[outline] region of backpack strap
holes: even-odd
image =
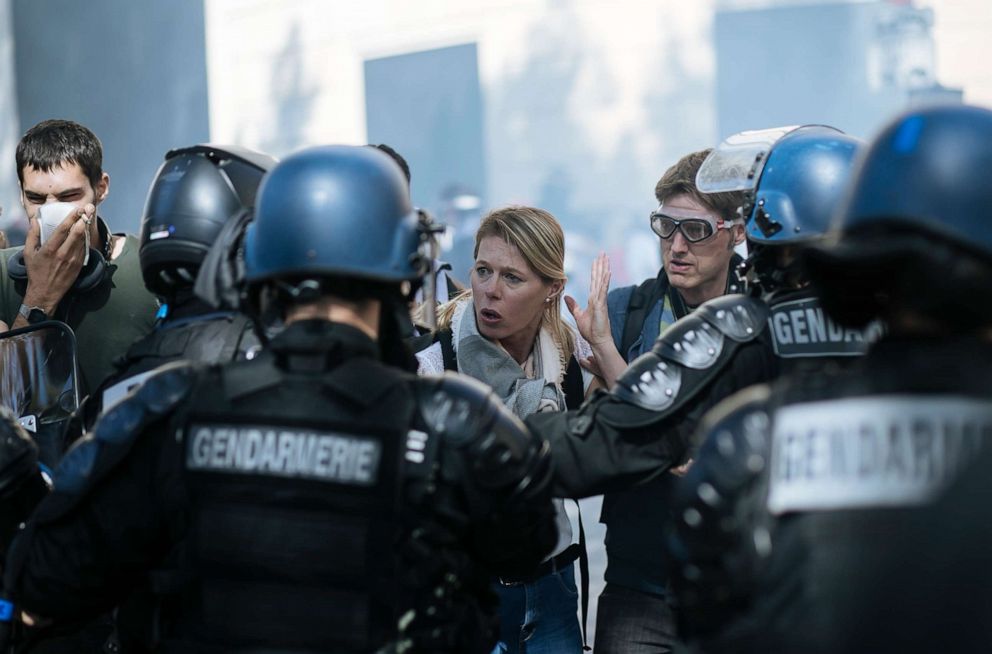
[[[443,362],[445,370],[454,371],[458,370],[456,354],[453,345],[453,333],[451,329],[444,329],[438,331],[435,336],[435,342],[438,342],[441,346]]]
[[[584,386],[581,366],[573,354],[569,359],[566,371],[563,377],[562,384],[562,388],[565,396],[566,406],[567,410],[575,410],[579,408],[584,400],[585,391]]]
[[[666,277],[663,283],[664,270],[662,270],[657,278],[643,281],[631,294],[625,316],[625,321],[619,351],[625,361],[630,348],[639,337],[645,320],[652,307],[661,299],[668,285]]]

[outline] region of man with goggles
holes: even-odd
[[[739,292],[734,268],[742,261],[733,248],[745,238],[738,210],[745,200],[742,193],[701,194],[695,184],[696,174],[710,150],[688,154],[665,172],[654,190],[659,206],[651,215],[651,227],[661,238],[663,265],[657,276],[638,285],[610,290],[605,303],[590,301],[590,310],[575,314],[579,328],[590,345],[601,372],[611,387],[629,363],[650,350],[661,334],[701,303],[725,294]],[[665,474],[634,489],[605,492],[601,521],[608,526],[606,587],[599,599],[596,638],[596,652],[611,653],[655,654],[672,650],[675,640],[675,618],[667,601],[667,575],[661,553],[672,475]],[[645,409],[640,413],[621,402],[616,410],[625,416],[621,421],[628,427],[644,413],[649,421],[662,414]],[[608,264],[600,259],[594,266],[594,286],[603,295],[609,279]],[[591,317],[605,312],[610,317],[607,326]],[[600,418],[597,425],[606,431],[609,418]]]

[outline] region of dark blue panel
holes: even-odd
[[[203,0],[88,0],[84,3],[61,0],[15,0],[12,4],[19,119],[22,132],[44,119],[65,117],[84,124],[95,132],[104,145],[104,167],[111,177],[111,191],[101,210],[115,231],[137,232],[148,187],[167,149],[209,140],[209,128]]]
[[[393,147],[409,162],[412,173],[412,191],[415,204],[437,211],[442,191],[451,184],[461,184],[474,190],[485,198],[485,184],[482,100],[478,77],[476,44],[467,44],[365,61],[366,112],[369,143],[385,143]]]
[[[906,103],[906,93],[895,87],[872,89],[869,74],[869,52],[876,38],[878,3],[827,3],[820,4],[752,10],[717,12],[714,29],[717,54],[717,94],[720,139],[742,130],[793,124],[816,123],[828,124],[861,137],[870,136],[880,123]]]

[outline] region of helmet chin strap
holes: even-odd
[[[741,265],[739,274],[746,282],[748,289],[755,289],[755,294],[763,296],[785,289],[797,289],[804,286],[799,258],[795,256],[788,257],[784,250],[790,246],[784,244],[771,246],[767,245],[754,246],[749,255]]]

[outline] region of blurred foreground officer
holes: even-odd
[[[159,614],[157,651],[326,652],[489,652],[495,643],[495,600],[488,587],[491,575],[525,575],[535,568],[556,541],[548,448],[502,408],[485,387],[457,375],[424,380],[382,361],[385,333],[400,333],[391,323],[430,264],[421,249],[429,223],[411,207],[401,170],[383,154],[361,147],[321,147],[294,154],[270,171],[259,192],[257,215],[246,236],[247,297],[255,314],[281,317],[286,326],[257,359],[200,369],[172,363],[99,420],[93,432],[66,455],[53,487],[11,549],[5,579],[21,610],[41,625],[106,610],[143,581],[180,588],[181,600]],[[180,571],[154,571],[178,545]]]
[[[892,122],[871,146],[857,172],[846,206],[838,215],[833,241],[805,253],[809,273],[829,314],[840,324],[859,328],[878,318],[887,326],[887,335],[850,369],[791,376],[772,386],[745,391],[715,409],[706,422],[707,439],[680,489],[671,553],[678,561],[675,583],[691,638],[706,652],[948,651],[956,649],[952,628],[930,643],[887,638],[869,622],[908,600],[884,591],[891,585],[876,576],[864,587],[866,561],[876,570],[909,535],[930,502],[992,435],[992,333],[992,222],[987,218],[992,201],[986,176],[992,161],[992,112],[966,106],[915,111]],[[928,569],[929,555],[921,551],[910,565],[889,567],[898,577],[938,579],[942,571]],[[857,587],[875,592],[875,614],[850,610]],[[933,607],[941,606],[943,589],[926,597]]]

